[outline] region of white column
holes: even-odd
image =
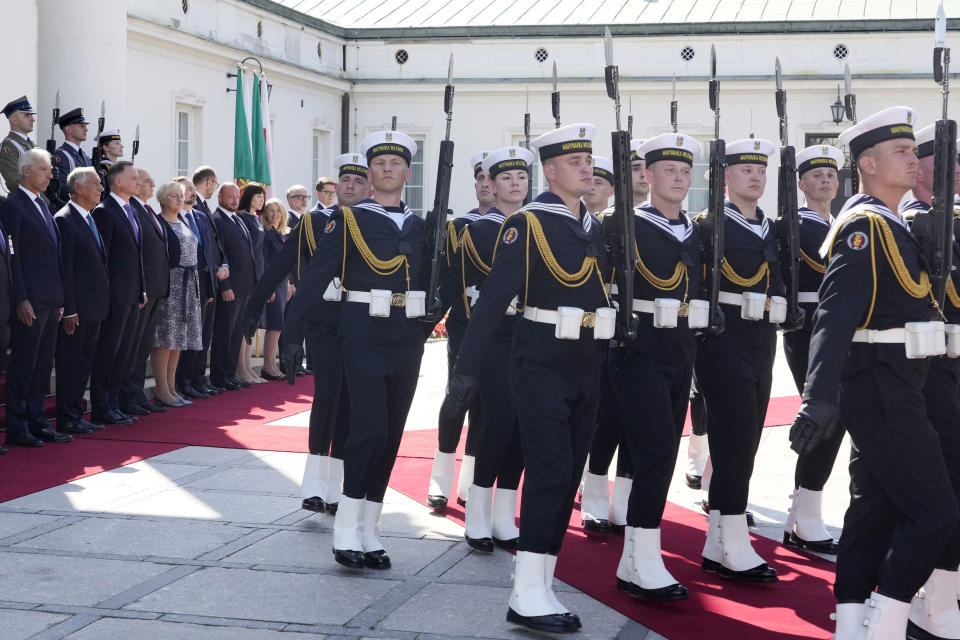
[[[5,29],[4,42],[5,59],[4,72],[3,93],[0,97],[0,107],[22,95],[26,95],[36,109],[38,101],[37,91],[38,69],[37,61],[38,45],[38,12],[36,0],[23,1],[4,3],[3,12]],[[0,116],[0,136],[6,136],[8,129],[6,119]]]
[[[42,0],[38,4],[38,30],[39,34],[38,69],[39,98],[34,106],[38,109],[36,143],[42,147],[50,134],[52,109],[57,91],[61,94],[61,112],[82,106],[90,126],[86,150],[93,144],[102,100],[106,100],[106,128],[122,128],[127,156],[134,131],[126,129],[131,120],[126,117],[127,57],[127,16],[128,0]],[[59,128],[56,133],[58,144],[63,140]]]

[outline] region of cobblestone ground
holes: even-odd
[[[540,637],[508,626],[504,620],[512,562],[510,554],[477,555],[463,541],[461,527],[429,514],[424,506],[391,490],[384,505],[383,528],[394,567],[391,571],[353,573],[334,564],[330,552],[333,517],[299,510],[303,454],[189,447],[0,504],[0,639],[44,639],[295,640],[299,638],[424,640],[505,639]],[[751,490],[751,508],[757,516],[757,532],[779,540],[792,483],[794,456],[788,449],[786,428],[765,428]],[[558,584],[559,597],[585,621],[579,640],[655,640],[663,638],[570,586]],[[445,383],[444,343],[428,344],[420,385],[407,428],[432,428]],[[846,444],[826,491],[823,515],[836,534],[847,501]],[[693,510],[700,495],[684,486],[682,454],[669,499]],[[774,396],[796,394],[782,357],[777,363]],[[282,419],[283,423],[307,427],[307,413]]]

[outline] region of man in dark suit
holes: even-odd
[[[11,264],[13,299],[16,303],[16,315],[11,328],[11,358],[8,366],[6,406],[7,443],[24,446],[42,446],[44,442],[69,442],[73,437],[55,431],[44,414],[44,397],[49,384],[55,348],[57,325],[63,312],[64,295],[59,254],[59,236],[51,213],[40,195],[48,186],[52,176],[51,157],[44,149],[28,149],[21,154],[18,165],[20,183],[0,210],[0,218],[8,236],[8,248],[12,243]]]
[[[160,303],[169,293],[170,272],[164,228],[148,203],[154,194],[155,184],[149,173],[139,168],[138,173],[140,187],[138,193],[130,197],[129,203],[134,209],[142,232],[141,237],[142,261],[147,302],[138,312],[132,347],[119,394],[120,411],[128,415],[147,415],[152,412],[164,412],[166,408],[150,403],[144,392],[147,359],[153,346],[156,325],[159,319]]]
[[[185,208],[192,208],[183,218],[200,239],[199,274],[202,329],[202,349],[198,351],[185,351],[181,353],[176,375],[176,383],[181,394],[191,398],[217,394],[225,390],[212,384],[206,373],[207,362],[213,334],[216,308],[215,299],[218,293],[218,282],[229,276],[229,269],[219,241],[219,236],[210,217],[211,213],[206,200],[212,197],[218,186],[217,175],[210,166],[201,166],[194,171],[193,180],[181,179],[185,189]],[[190,202],[190,189],[194,190],[195,205]]]
[[[215,385],[232,391],[250,385],[241,381],[235,375],[241,343],[243,336],[241,311],[255,285],[255,268],[251,242],[246,225],[235,215],[240,198],[240,190],[234,183],[226,183],[220,188],[218,209],[212,214],[214,225],[219,235],[225,256],[230,265],[230,276],[220,281],[212,346],[211,367],[211,382]]]
[[[133,345],[137,323],[137,311],[147,303],[141,251],[141,238],[149,229],[142,229],[135,210],[128,200],[139,190],[139,176],[131,161],[118,161],[111,166],[106,177],[110,192],[94,210],[93,215],[104,245],[110,277],[111,300],[107,318],[101,325],[97,353],[94,364],[91,387],[92,421],[110,424],[131,424],[137,419],[120,412],[118,395]]]
[[[80,167],[73,170],[64,181],[71,200],[54,216],[60,235],[60,248],[64,293],[64,312],[56,342],[56,391],[57,427],[61,433],[88,434],[105,427],[84,420],[82,399],[96,356],[101,322],[106,319],[110,303],[110,286],[105,253],[100,235],[90,211],[98,205],[103,188],[97,173],[92,167]]]

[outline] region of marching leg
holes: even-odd
[[[476,459],[474,455],[465,454],[461,462],[460,471],[458,478],[457,491],[457,503],[461,506],[465,506],[468,496],[468,491],[473,481],[474,471]]]
[[[907,640],[960,639],[960,608],[958,608],[955,596],[955,587],[959,573],[955,570],[935,569],[928,580],[911,601],[907,632]]]
[[[519,537],[519,529],[516,524],[516,513],[518,501],[518,492],[514,489],[502,489],[498,487],[494,494],[492,518],[492,535],[494,543],[504,549],[517,549]]]
[[[383,506],[383,502],[375,502],[368,500],[364,500],[360,528],[361,541],[363,550],[363,562],[366,567],[377,569],[390,569],[391,561],[380,540],[380,518]]]
[[[598,475],[585,471],[583,478],[583,491],[581,501],[581,517],[584,530],[590,533],[607,534],[613,530],[607,517],[610,511],[609,500],[609,483],[606,475]]]
[[[365,500],[343,496],[334,522],[333,537],[333,552],[337,563],[352,568],[361,568],[365,567],[363,547],[361,539],[361,520]]]
[[[436,512],[440,514],[444,514],[447,504],[447,497],[452,493],[455,471],[455,452],[447,453],[437,450],[435,456],[431,473],[427,499],[427,505]]]
[[[479,551],[491,553],[494,549],[492,537],[492,513],[493,487],[481,487],[474,484],[469,488],[470,498],[466,504],[465,527],[465,539],[469,546]]]
[[[325,512],[326,508],[324,498],[327,494],[326,487],[329,457],[324,455],[308,454],[306,458],[301,490],[302,496],[302,508],[321,513]]]

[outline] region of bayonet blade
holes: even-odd
[[[946,18],[942,2],[941,2],[938,9],[935,21],[935,47],[946,47]]]
[[[554,61],[552,71],[553,92],[556,93],[558,92],[558,81],[557,66],[556,61]]]
[[[775,70],[776,88],[778,91],[782,90],[782,69],[779,57],[776,57],[775,64]]]
[[[139,142],[140,138],[140,126],[141,125],[137,124],[135,132],[135,135],[134,142]]]
[[[672,101],[676,101],[676,89],[677,83],[676,76],[677,75],[673,74],[672,83]],[[631,112],[632,110],[632,102],[631,104]]]
[[[716,79],[716,72],[717,68],[716,63],[716,53],[715,46],[711,44],[710,63],[710,73],[711,79]]]
[[[56,93],[55,102],[55,109],[59,110],[60,108],[60,94],[59,89]]]
[[[614,66],[613,53],[613,41],[611,32],[609,27],[605,27],[604,33],[605,55],[606,66]]]
[[[451,52],[449,59],[447,81],[447,85],[453,85],[453,72],[454,58],[454,54]]]
[[[101,105],[100,116],[101,118],[105,118],[105,100],[102,100]]]
[[[845,94],[850,95],[852,92],[852,79],[850,69],[848,64],[845,64],[844,69],[844,80]]]
[[[526,103],[525,112],[528,113],[530,112],[529,103],[529,86],[526,86]]]

